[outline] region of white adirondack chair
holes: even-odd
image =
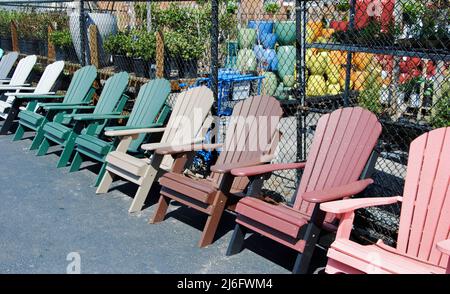
[[[13,67],[19,55],[18,52],[11,52],[5,55],[4,55],[0,61],[0,84],[8,82],[10,79],[7,78]]]
[[[8,90],[15,90],[15,92],[8,92],[4,94],[8,99],[5,101],[0,101],[0,118],[6,119],[14,101],[16,96],[24,94],[23,90],[24,91],[34,91],[30,93],[26,92],[27,96],[31,97],[34,95],[50,95],[55,93],[50,91],[54,85],[61,73],[64,67],[64,61],[57,61],[47,66],[40,79],[36,87],[18,86],[10,86]]]
[[[10,80],[6,79],[0,81],[0,92],[15,90],[19,87],[24,87],[30,85],[25,83],[33,68],[37,60],[36,55],[31,55],[24,58],[19,61],[12,76]]]
[[[213,103],[213,93],[208,88],[203,86],[180,93],[174,106],[169,120],[165,128],[154,128],[127,130],[108,131],[104,135],[115,137],[121,137],[121,141],[116,150],[108,154],[106,158],[107,165],[106,171],[96,192],[98,194],[107,193],[115,174],[140,186],[132,202],[129,212],[137,212],[141,210],[154,181],[165,172],[181,168],[173,166],[173,158],[170,156],[163,156],[154,154],[150,160],[145,158],[141,159],[134,157],[126,153],[128,146],[134,138],[143,133],[159,133],[164,132],[161,141],[157,143],[143,144],[141,148],[148,151],[153,151],[159,148],[168,147],[175,147],[190,144],[201,143],[206,132],[210,126],[213,120],[210,114],[210,109]]]

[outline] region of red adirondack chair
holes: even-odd
[[[306,162],[281,164],[275,164],[253,167],[233,169],[232,174],[236,176],[245,176],[261,180],[273,171],[293,169],[303,169],[303,174],[296,195],[293,207],[285,205],[274,205],[254,197],[246,197],[240,200],[236,208],[237,216],[235,229],[226,255],[231,255],[240,252],[244,244],[245,233],[250,230],[272,239],[299,252],[294,266],[293,273],[306,273],[322,228],[329,230],[337,229],[333,225],[335,215],[327,215],[319,209],[319,203],[346,198],[361,192],[374,181],[370,179],[358,180],[371,154],[381,132],[381,126],[374,114],[359,107],[338,109],[330,114],[324,115],[319,119],[311,148]]]
[[[450,250],[450,127],[434,130],[419,137],[411,143],[403,197],[384,197],[343,200],[321,204],[321,209],[333,213],[342,215],[335,242],[333,242],[328,252],[328,263],[326,269],[326,273],[450,273],[450,264],[449,260]],[[398,201],[402,202],[399,230],[396,248],[387,245],[380,241],[375,244],[365,246],[349,240],[355,210],[366,207],[392,204]]]
[[[240,193],[246,188],[249,180],[245,177],[233,177],[229,171],[236,167],[252,166],[269,162],[273,158],[273,154],[278,142],[278,135],[277,126],[283,111],[280,104],[275,98],[267,96],[254,96],[238,103],[234,108],[226,133],[224,144],[190,145],[183,147],[157,149],[155,153],[164,155],[169,154],[175,155],[182,160],[182,154],[191,153],[196,150],[222,148],[215,165],[211,167],[211,173],[207,179],[196,179],[179,173],[169,172],[163,175],[159,181],[162,187],[158,205],[151,223],[156,223],[163,220],[171,199],[209,215],[198,246],[202,247],[208,245],[212,242],[222,214],[225,208],[237,204],[236,195]]]

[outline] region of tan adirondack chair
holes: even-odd
[[[105,174],[97,190],[97,194],[106,193],[112,183],[114,175],[116,175],[140,186],[129,209],[129,213],[141,211],[153,182],[165,172],[170,171],[175,171],[179,172],[180,165],[173,166],[174,159],[170,155],[164,156],[155,154],[149,159],[146,158],[142,159],[134,157],[126,153],[129,145],[133,139],[138,137],[140,134],[164,132],[160,142],[142,145],[141,148],[148,151],[156,150],[158,148],[197,143],[201,143],[205,134],[212,122],[212,118],[209,113],[213,103],[213,93],[206,87],[196,87],[188,90],[179,94],[166,128],[149,128],[129,130],[110,131],[105,133],[108,136],[114,136],[123,137],[115,151],[109,153],[106,158],[107,165]]]
[[[434,130],[419,137],[413,141],[410,148],[407,172],[403,197],[376,197],[344,200],[326,203],[319,205],[322,210],[342,216],[335,240],[328,251],[328,263],[326,269],[326,273],[376,273],[389,274],[450,273],[450,264],[449,260],[450,250],[450,127]],[[354,211],[360,208],[397,203],[402,202],[398,236],[396,248],[389,246],[380,241],[372,245],[361,245],[349,239],[353,225]]]
[[[246,188],[249,181],[247,177],[234,177],[231,173],[232,168],[260,165],[270,162],[272,158],[278,142],[279,133],[276,129],[283,112],[279,102],[275,98],[267,96],[255,96],[238,103],[234,108],[226,133],[224,144],[190,145],[178,149],[168,148],[159,149],[154,152],[161,155],[171,154],[180,156],[196,150],[222,148],[215,165],[210,168],[212,172],[207,179],[198,179],[174,172],[167,173],[161,177],[159,181],[162,187],[157,209],[151,222],[156,223],[163,220],[171,199],[209,215],[199,242],[200,247],[206,246],[212,243],[218,225],[223,212],[226,207],[232,209]]]

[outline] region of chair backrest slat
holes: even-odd
[[[189,89],[178,94],[176,102],[174,106],[161,141],[162,144],[169,143],[176,145],[190,144],[196,138],[197,138],[205,120],[210,113],[214,98],[212,91],[205,86],[202,86]],[[173,160],[172,156],[165,156],[161,164],[161,168],[168,169],[172,166]]]
[[[308,156],[306,165],[304,169],[294,204],[294,208],[307,215],[311,215],[315,205],[302,199],[302,194],[306,192],[315,191],[319,191],[351,183],[359,178],[362,172],[372,151],[376,144],[381,133],[381,125],[374,114],[369,111],[359,107],[339,109],[329,114],[323,115],[319,120]],[[331,221],[334,216],[329,214],[326,221]]]
[[[25,83],[33,68],[37,60],[37,59],[36,55],[31,55],[24,58],[19,61],[9,83],[11,85],[21,85]]]
[[[419,137],[412,142],[410,148],[407,173],[404,191],[397,244],[397,250],[409,256],[445,267],[448,259],[441,252],[436,249],[436,243],[450,237],[450,127],[434,130]]]
[[[0,80],[2,79],[6,79],[11,71],[19,55],[18,52],[9,52],[8,54],[4,55],[0,61]]]
[[[155,79],[143,85],[140,89],[129,118],[127,122],[127,126],[140,127],[146,126],[154,123],[166,100],[171,91],[171,87],[169,81],[162,79]],[[129,151],[137,151],[147,135],[142,134],[130,144]]]
[[[37,94],[46,93],[50,91],[56,82],[57,80],[64,68],[64,62],[62,61],[56,61],[46,67],[34,91]]]
[[[106,81],[104,85],[100,96],[97,104],[94,111],[95,114],[107,114],[113,112],[115,108],[126,89],[128,84],[129,77],[128,73],[124,72],[119,73],[115,74]]]
[[[84,101],[96,78],[97,72],[95,66],[91,65],[89,66],[85,66],[75,72],[72,78],[72,80],[66,93],[63,103],[80,103]]]
[[[273,141],[278,133],[277,129],[278,123],[283,113],[280,103],[274,98],[269,96],[254,96],[240,102],[234,107],[225,136],[225,145],[217,160],[217,164],[226,164],[249,161],[257,159],[264,154],[273,153]],[[234,180],[232,188],[236,190],[243,190],[248,183],[247,177],[239,177]],[[218,184],[221,182],[223,176],[216,173],[211,173],[210,179]]]

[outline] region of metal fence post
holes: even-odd
[[[210,67],[211,73],[211,89],[214,95],[215,102],[218,98],[218,43],[219,25],[219,21],[218,0],[212,0],[211,13],[211,69]]]
[[[86,53],[87,49],[86,30],[86,20],[85,16],[84,3],[86,1],[80,0],[79,0],[80,4],[79,2],[80,8],[79,6],[80,12],[79,18],[80,28],[80,33],[81,53],[81,65],[84,66],[86,65]]]
[[[351,83],[352,63],[352,59],[353,53],[350,51],[347,52],[346,74],[345,82],[344,99],[344,106],[349,106],[349,100]],[[351,0],[350,3],[350,13],[349,24],[349,28],[352,29],[356,26],[355,25],[356,0]]]
[[[306,89],[306,78],[305,73],[306,69],[305,58],[306,51],[305,36],[306,25],[305,12],[306,12],[305,5],[306,5],[305,1],[299,0],[295,0],[295,10],[296,14],[295,18],[296,22],[296,62],[297,80],[298,88],[296,91],[297,97],[294,97],[299,101],[301,106],[304,106]],[[299,107],[295,113],[297,120],[297,142],[297,151],[296,157],[297,161],[304,160],[303,155],[303,141],[304,143],[302,128],[303,130],[303,119],[304,113]],[[297,180],[299,180],[299,174],[297,171]]]

